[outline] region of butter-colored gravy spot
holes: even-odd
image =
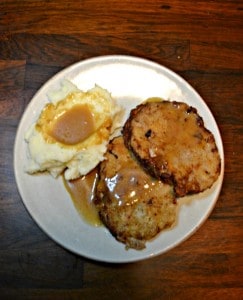
[[[64,183],[66,188],[69,193],[74,204],[77,210],[87,223],[93,226],[97,227],[103,225],[99,217],[98,212],[93,202],[94,201],[95,191],[96,182],[98,177],[97,170],[95,169],[86,175],[74,180],[66,180],[63,176]]]
[[[70,109],[66,111],[62,114],[58,116],[53,125],[50,134],[57,141],[67,145],[73,145],[81,142],[91,135],[94,131],[94,122],[92,114],[88,106],[86,105],[75,105]]]

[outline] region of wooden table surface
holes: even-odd
[[[6,0],[0,2],[0,299],[204,299],[243,299],[243,255],[242,215],[243,175],[243,126],[242,122],[243,102],[243,1],[225,1],[221,0],[209,1],[174,0],[168,1],[128,1],[106,0],[68,1],[48,0],[44,1],[30,0],[22,1]],[[36,224],[24,206],[16,186],[13,168],[13,146],[19,121],[28,103],[37,90],[50,78],[59,71],[73,63],[92,57],[112,54],[121,54],[137,56],[152,60],[173,70],[190,83],[201,95],[214,115],[222,135],[226,162],[224,182],[220,196],[212,213],[200,229],[191,237],[175,248],[164,254],[139,262],[127,264],[115,264],[99,263],[76,255],[64,249],[49,238]]]

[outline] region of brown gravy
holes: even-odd
[[[102,223],[93,202],[94,198],[95,187],[98,175],[96,169],[95,169],[86,175],[77,179],[68,181],[63,178],[65,186],[70,195],[75,206],[77,210],[87,223],[93,226],[97,227],[102,225]]]
[[[77,104],[70,109],[65,112],[55,120],[55,121],[50,134],[54,139],[64,144],[69,145],[73,145],[77,143],[81,142],[89,136],[94,132],[94,123],[92,113],[87,105],[79,105]]]
[[[150,176],[144,173],[141,169],[129,164],[125,164],[118,172],[114,177],[105,179],[108,189],[109,196],[113,203],[117,202],[117,206],[132,205],[139,201],[139,199],[146,197],[149,199],[151,194],[155,188],[161,188],[161,182],[157,180],[151,180]]]

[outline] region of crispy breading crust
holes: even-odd
[[[201,192],[211,187],[219,176],[221,167],[220,158],[213,134],[209,130],[205,128],[203,120],[198,114],[196,109],[181,102],[159,101],[161,102],[148,102],[140,105],[131,111],[130,115],[123,128],[123,133],[125,144],[133,153],[142,165],[151,175],[175,186],[175,192],[178,197]]]
[[[150,240],[164,229],[172,226],[176,218],[177,207],[174,194],[173,187],[158,180],[152,177],[143,170],[135,159],[130,154],[124,143],[123,139],[121,136],[112,140],[109,144],[105,159],[100,165],[100,178],[96,190],[96,195],[95,204],[98,209],[101,219],[117,240],[124,243],[127,248],[133,248],[139,250],[144,248],[146,241]]]

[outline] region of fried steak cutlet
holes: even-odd
[[[123,133],[125,145],[130,149],[141,164],[151,175],[166,182],[174,185],[176,194],[178,197],[201,192],[211,187],[219,175],[221,166],[220,162],[220,158],[213,134],[205,128],[203,120],[198,114],[196,109],[182,102],[159,101],[161,102],[147,102],[138,106],[131,111],[130,115],[123,128]]]
[[[131,154],[124,144],[123,137],[120,136],[113,139],[108,146],[105,159],[100,165],[100,177],[96,189],[96,197],[95,204],[99,212],[101,220],[115,237],[119,241],[123,242],[127,248],[141,249],[145,248],[145,243],[154,237],[165,228],[172,226],[176,218],[177,207],[173,188],[174,187],[148,175]]]

